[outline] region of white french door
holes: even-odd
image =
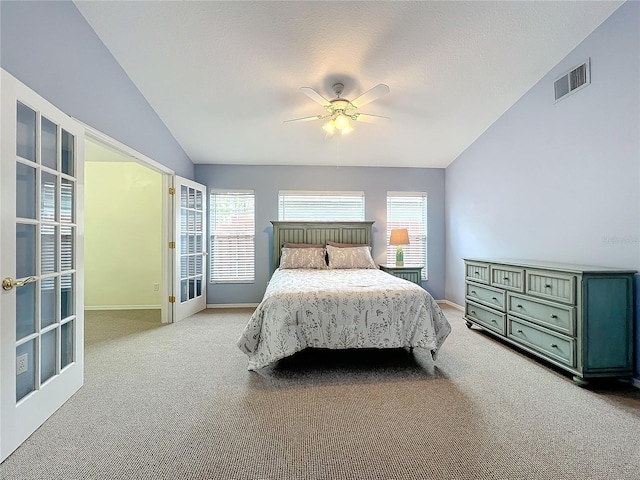
[[[1,85],[0,142],[1,148],[0,171],[0,274],[3,280],[0,295],[1,326],[0,331],[0,454],[2,461],[82,386],[84,361],[83,268],[83,174],[84,130],[77,123],[2,69]]]
[[[175,246],[174,255],[174,311],[173,320],[178,321],[206,308],[206,259],[207,255],[206,224],[206,187],[190,180],[174,175],[174,216],[175,220],[174,229]]]

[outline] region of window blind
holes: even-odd
[[[73,203],[74,185],[65,179],[61,179],[61,196],[60,219],[62,223],[61,227],[61,271],[75,269],[74,260],[74,245],[73,241],[74,235],[74,226],[69,224],[74,221],[73,210]],[[63,277],[62,278],[62,289],[71,288],[71,276]]]
[[[48,176],[46,180],[43,178],[41,189],[41,208],[40,217],[43,221],[41,225],[41,256],[40,275],[58,272],[58,266],[56,261],[57,229],[54,225],[45,223],[44,222],[56,222],[56,181],[53,175],[43,173],[42,176]]]
[[[211,234],[210,255],[210,283],[252,283],[255,278],[255,196],[253,191],[212,191],[210,198],[210,230]]]
[[[389,245],[391,229],[404,228],[408,229],[410,244],[403,247],[405,265],[411,264],[424,266],[422,273],[422,279],[427,281],[427,197],[425,192],[387,192],[387,263],[395,264],[397,246]]]
[[[43,177],[41,192],[41,252],[40,275],[46,275],[74,269],[74,245],[73,241],[74,227],[71,223],[73,219],[73,185],[67,180],[63,178],[60,188],[60,200],[59,222],[56,221],[57,187],[57,181],[53,175],[43,173]],[[72,279],[70,275],[62,275],[61,280],[61,286],[63,290],[72,288]],[[56,288],[53,278],[43,282],[43,288]],[[60,242],[60,265],[57,264],[57,254],[56,246]],[[58,241],[58,228],[60,232],[60,236]]]
[[[365,209],[364,192],[354,192],[344,191],[340,192],[322,191],[279,191],[279,211],[278,218],[282,221],[365,221]]]

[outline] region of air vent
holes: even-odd
[[[587,61],[575,67],[555,80],[554,84],[555,98],[556,102],[590,84],[590,64],[589,59]]]

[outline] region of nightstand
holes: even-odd
[[[394,264],[380,264],[379,267],[381,270],[397,277],[405,279],[414,283],[422,287],[421,272],[424,267],[419,265],[412,265],[408,264],[403,266],[397,266]]]

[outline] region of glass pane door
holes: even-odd
[[[206,187],[186,179],[174,177],[175,193],[174,209],[176,216],[176,246],[175,253],[176,272],[175,305],[174,320],[178,320],[206,308],[206,287],[204,267],[206,254],[205,229],[204,221],[206,208],[205,197]]]
[[[75,221],[73,208],[76,186],[74,148],[76,140],[72,134],[30,106],[17,101],[16,176],[15,255],[16,281],[25,285],[16,287],[16,401],[20,401],[41,388],[44,384],[57,376],[74,361],[73,341],[75,334],[76,313],[73,302],[67,301],[75,295],[76,283],[74,266]]]
[[[0,430],[1,459],[5,458],[83,384],[83,340],[82,247],[77,241],[81,226],[82,199],[77,195],[82,189],[82,166],[83,130],[76,122],[2,70],[2,130],[2,157],[0,161],[2,248],[0,252],[0,265],[2,269],[0,358],[2,407]]]

